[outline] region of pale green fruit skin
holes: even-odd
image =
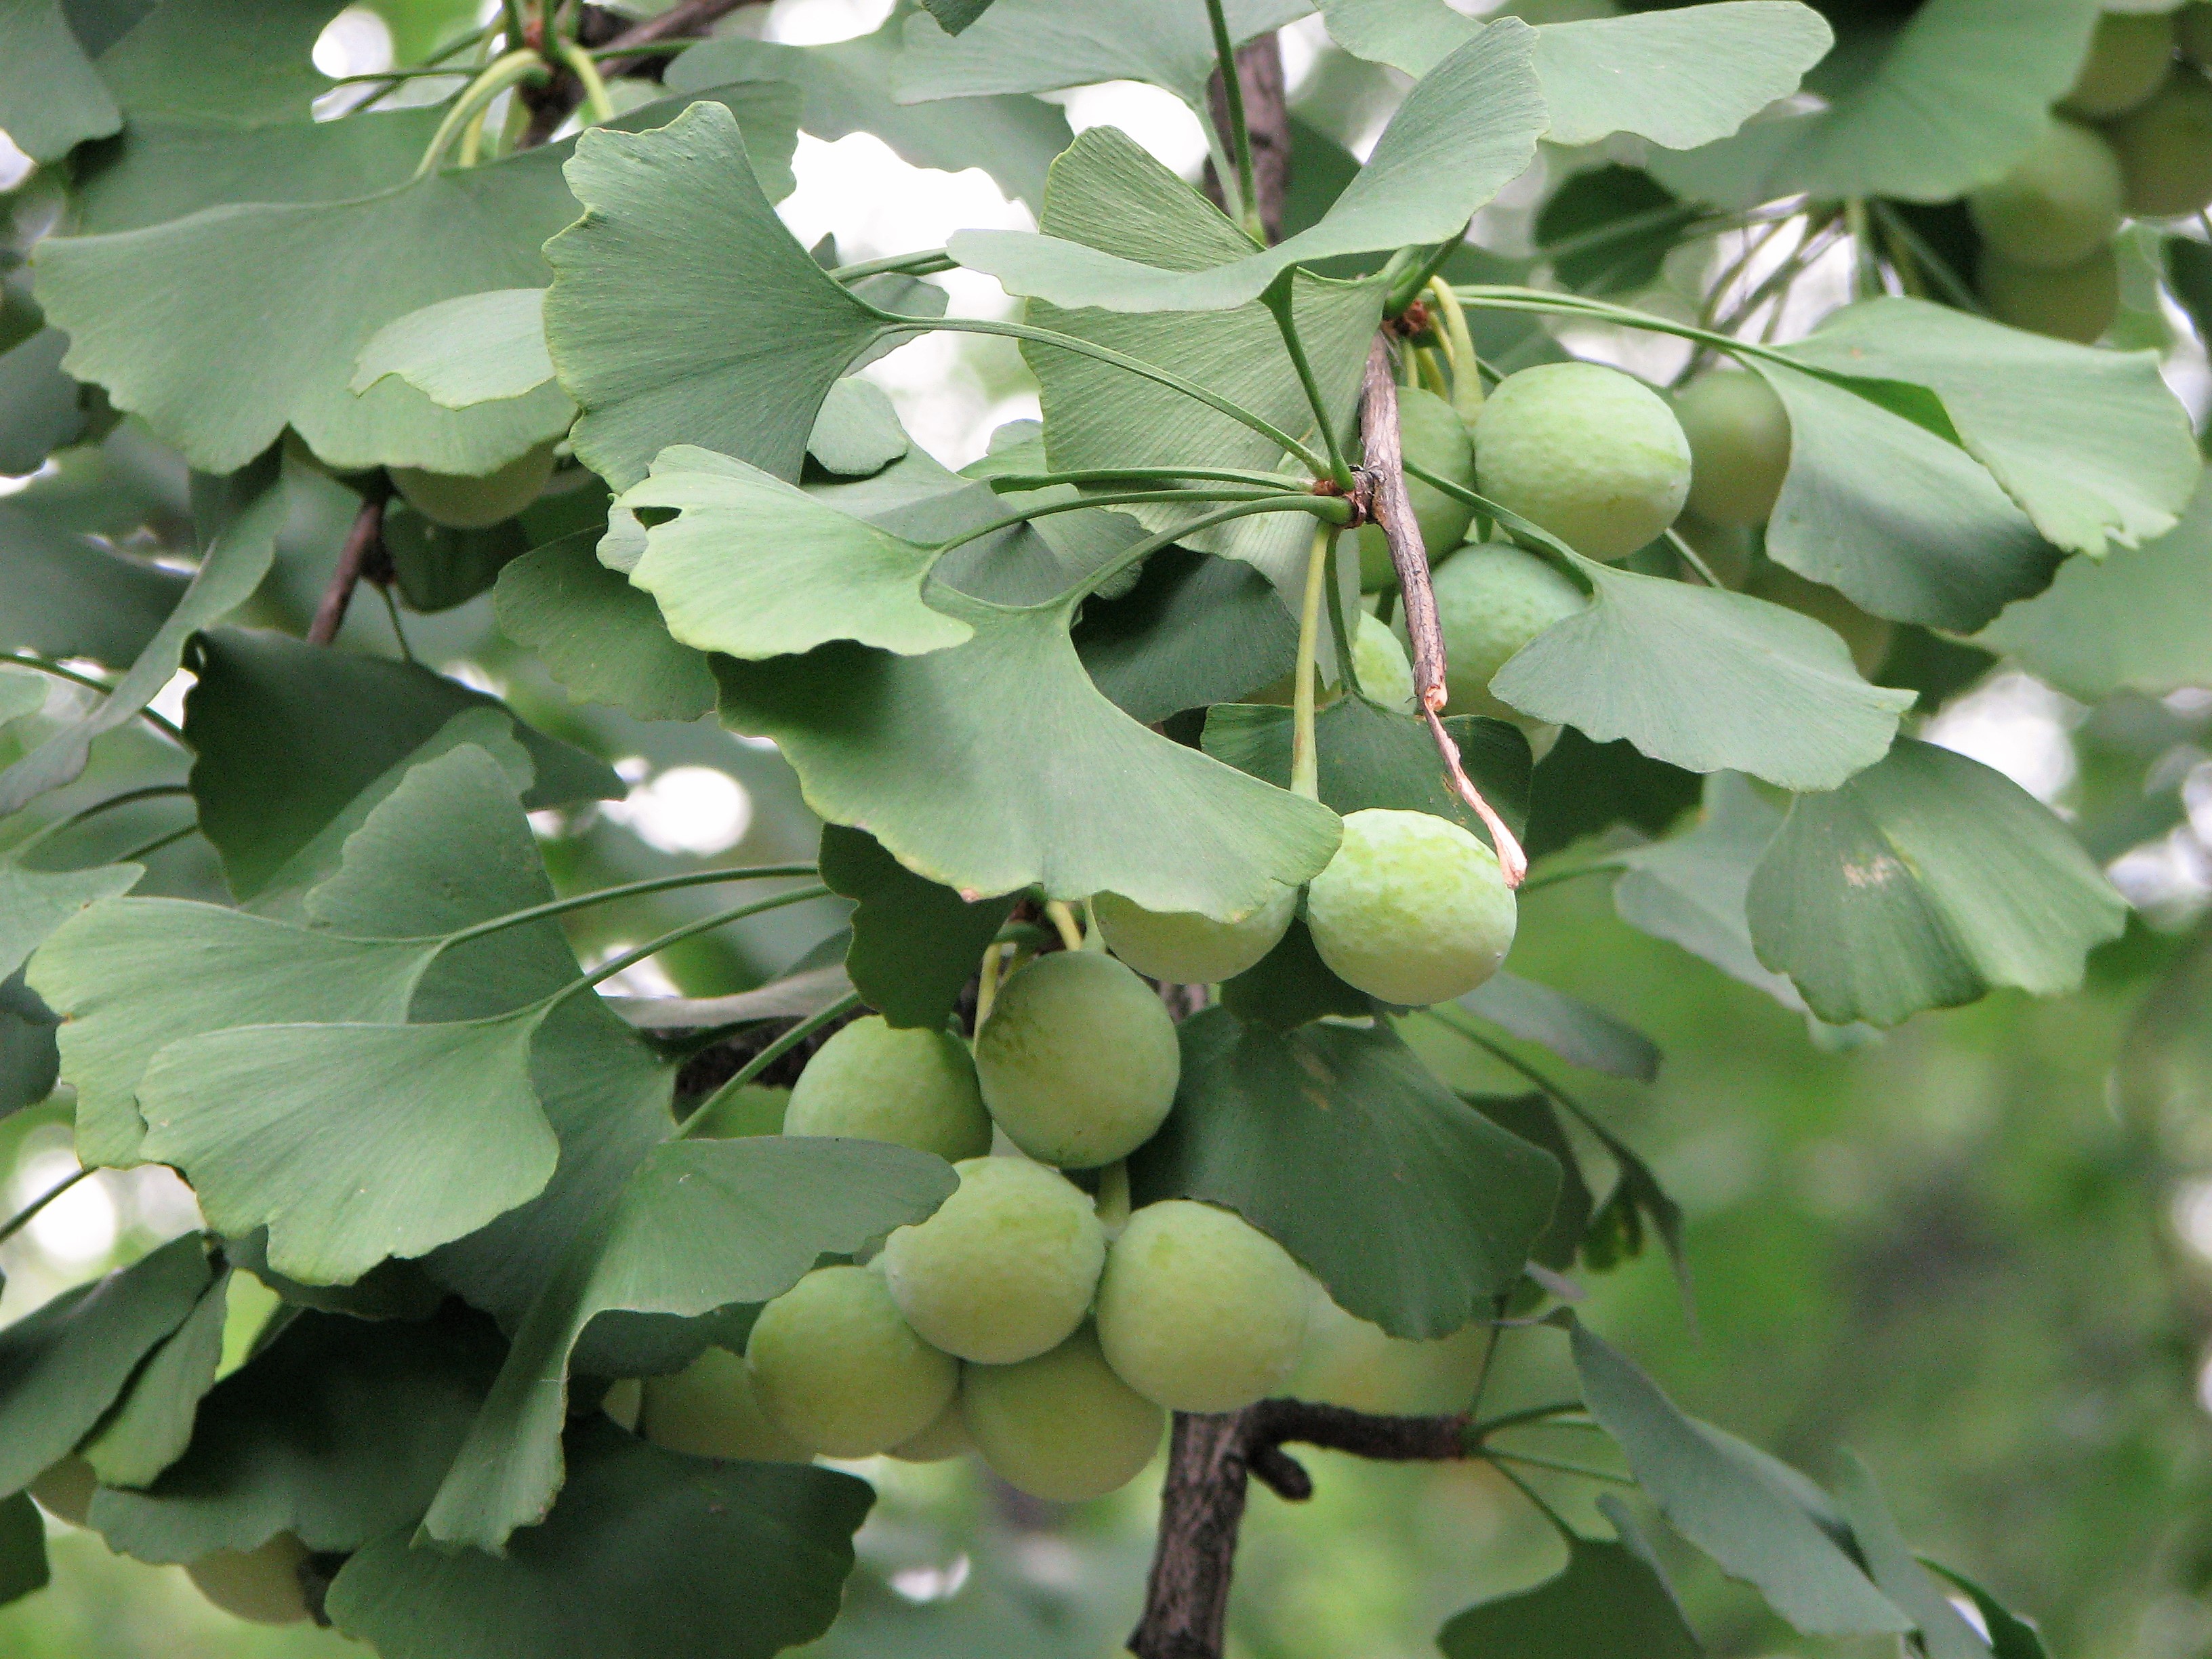
[[[938,1155],[951,1163],[985,1154],[990,1148],[991,1129],[970,1057],[959,1040],[939,1030],[893,1028],[880,1016],[870,1015],[840,1029],[808,1062],[792,1091],[781,1132],[787,1135],[858,1138],[897,1145]]]
[[[806,1462],[811,1450],[780,1428],[763,1409],[747,1360],[723,1348],[709,1346],[687,1367],[675,1374],[644,1378],[635,1431],[653,1444],[688,1455],[738,1461]]]
[[[185,1571],[194,1585],[211,1604],[239,1619],[261,1624],[278,1625],[305,1621],[310,1615],[298,1570],[310,1554],[302,1542],[290,1532],[282,1532],[251,1551],[219,1550],[185,1565]]]
[[[1115,955],[1142,974],[1170,983],[1205,985],[1235,977],[1259,962],[1279,943],[1296,913],[1297,890],[1285,888],[1267,904],[1234,922],[1221,922],[1192,913],[1151,913],[1114,893],[1095,895],[1091,905],[1098,924]]]
[[[2197,0],[2183,7],[2175,15],[2178,43],[2184,57],[2202,67],[2212,60],[2212,5]]]
[[[974,1449],[974,1441],[967,1425],[958,1392],[928,1426],[890,1449],[890,1455],[902,1461],[915,1462],[939,1462]]]
[[[1345,817],[1343,840],[1332,860],[1308,887],[1307,920],[1317,952],[1330,969],[1346,982],[1388,1003],[1418,1007],[1447,1000],[1478,988],[1497,972],[1513,941],[1517,910],[1494,853],[1471,833],[1446,819],[1419,812],[1369,808]]]
[[[1861,675],[1870,677],[1886,660],[1895,629],[1890,622],[1864,611],[1836,589],[1806,579],[1784,567],[1770,562],[1761,566],[1747,591],[1756,596],[1793,610],[1826,625],[1843,638]]]
[[[1175,1025],[1156,994],[1127,966],[1100,952],[1064,951],[1042,957],[1006,980],[975,1036],[975,1060],[985,1104],[992,1119],[1022,1151],[1043,1162],[1067,1168],[1092,1168],[1122,1158],[1152,1137],[1172,1105],[1181,1066]]]
[[[2107,13],[2100,17],[2085,63],[2063,105],[2069,112],[2092,119],[2106,119],[2135,108],[2152,95],[2166,76],[2176,43],[2175,21],[2172,13]]]
[[[1448,402],[1423,388],[1401,386],[1398,391],[1400,430],[1404,457],[1440,477],[1472,489],[1474,477],[1474,451],[1465,422]],[[1428,556],[1434,562],[1463,540],[1472,522],[1473,508],[1419,479],[1407,476],[1407,492]],[[1371,592],[1395,585],[1398,579],[1380,527],[1367,525],[1358,532],[1363,590]]]
[[[832,1456],[857,1457],[886,1451],[929,1425],[957,1389],[958,1369],[949,1356],[930,1346],[908,1325],[894,1302],[884,1275],[872,1267],[836,1266],[816,1269],[763,1308],[750,1335],[746,1357],[757,1399],[771,1422],[801,1445]]]
[[[2107,131],[2124,175],[2126,211],[2141,217],[2176,217],[2194,214],[2212,204],[2212,84],[2198,69],[2185,66],[2176,70],[2150,100],[2113,123]]]
[[[1447,712],[1517,720],[1522,717],[1491,695],[1489,684],[1504,664],[1546,629],[1583,610],[1589,601],[1581,589],[1543,557],[1510,544],[1492,543],[1465,546],[1433,574],[1432,585],[1446,657]]]
[[[1993,318],[2011,326],[2087,345],[2101,338],[2118,318],[2121,296],[2118,265],[2113,248],[2106,245],[2079,264],[2053,270],[2022,266],[1985,250],[1978,266],[1977,286]]]
[[[893,1231],[879,1258],[892,1297],[914,1331],[943,1352],[975,1363],[1004,1364],[1031,1358],[1060,1344],[1080,1323],[1091,1303],[1106,1255],[1106,1236],[1090,1198],[1052,1169],[1016,1158],[982,1158],[957,1164],[958,1188],[927,1221]]]
[[[1786,409],[1767,382],[1755,373],[1731,370],[1707,374],[1696,380],[1677,397],[1674,407],[1692,450],[1693,471],[1687,503],[1690,510],[1709,523],[1734,530],[1766,523],[1783,489],[1791,455],[1791,430]]]
[[[1317,1283],[1310,1286],[1309,1335],[1297,1368],[1283,1391],[1292,1397],[1380,1414],[1430,1414],[1462,1410],[1472,1395],[1489,1338],[1489,1328],[1474,1322],[1448,1336],[1426,1341],[1397,1338],[1338,1307]]]
[[[1686,502],[1692,467],[1688,443],[1673,411],[1657,393],[1622,371],[1593,363],[1540,364],[1502,380],[1484,402],[1475,428],[1479,488],[1483,495],[1533,521],[1586,557],[1617,560],[1646,545],[1674,522]]]
[[[1362,690],[1370,700],[1388,707],[1412,712],[1414,705],[1415,679],[1406,649],[1389,627],[1372,615],[1361,612],[1353,638],[1352,661]]]
[[[1050,1352],[1018,1364],[969,1366],[963,1375],[962,1407],[975,1446],[994,1470],[1018,1490],[1049,1501],[1078,1503],[1118,1490],[1145,1468],[1159,1443],[1167,1417],[1162,1408],[1134,1390],[1108,1365],[1094,1329],[1086,1324]]]
[[[88,1460],[73,1453],[56,1462],[29,1484],[28,1492],[46,1512],[72,1526],[82,1528],[88,1526],[88,1509],[98,1486],[97,1477]]]
[[[2015,263],[2049,269],[2077,264],[2113,238],[2121,226],[2125,191],[2119,155],[2100,134],[2070,120],[2054,119],[2036,143],[2002,179],[1972,192],[1966,199],[1970,215],[1989,248]]]
[[[643,1379],[633,1377],[616,1380],[601,1398],[600,1411],[611,1420],[631,1432],[638,1432],[643,1401]]]
[[[437,524],[460,529],[486,528],[511,518],[535,500],[550,477],[555,464],[555,443],[550,441],[482,477],[443,474],[416,468],[393,467],[387,470],[393,483],[410,507]]]
[[[1279,1389],[1292,1372],[1305,1341],[1309,1297],[1304,1276],[1283,1248],[1230,1211],[1189,1200],[1168,1200],[1137,1209],[1110,1249],[1099,1288],[1097,1325],[1107,1363],[1137,1393],[1168,1409],[1202,1413],[1235,1411]]]

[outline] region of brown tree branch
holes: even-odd
[[[306,638],[310,644],[329,645],[342,626],[355,591],[364,574],[372,574],[382,562],[381,533],[387,492],[373,488],[364,499],[342,544],[335,568],[321,595]]]
[[[1257,1479],[1286,1499],[1297,1502],[1311,1496],[1312,1482],[1303,1467],[1282,1449],[1286,1443],[1307,1443],[1380,1461],[1455,1461],[1476,1454],[1467,1417],[1407,1417],[1379,1416],[1291,1399],[1270,1399],[1231,1415],[1176,1414],[1145,1612],[1127,1645],[1139,1659],[1221,1659],[1235,1554],[1250,1480]]]
[[[1236,53],[1236,62],[1244,106],[1259,216],[1269,243],[1280,240],[1291,163],[1285,73],[1278,36],[1271,31],[1249,42]],[[1218,69],[1209,84],[1209,107],[1224,152],[1233,152],[1224,88]],[[1217,205],[1224,204],[1222,185],[1210,160],[1205,171],[1204,191]]]
[[[1508,887],[1517,887],[1527,873],[1527,857],[1516,836],[1467,775],[1457,745],[1442,722],[1442,711],[1448,699],[1445,652],[1422,535],[1406,487],[1398,415],[1397,390],[1387,330],[1371,339],[1360,406],[1364,457],[1361,474],[1366,514],[1383,532],[1398,578],[1408,639],[1412,644],[1417,699],[1454,789],[1488,828]]]
[[[627,28],[608,29],[606,21],[614,15],[594,7],[586,7],[582,43],[595,48],[638,47],[702,33],[723,16],[745,4],[758,3],[760,0],[682,0],[660,15]],[[545,143],[582,100],[584,89],[572,71],[558,66],[544,86],[522,92],[532,114],[517,147],[532,148]],[[659,53],[636,57],[610,56],[599,60],[601,74],[609,76],[629,73],[641,65],[655,70],[665,58]]]

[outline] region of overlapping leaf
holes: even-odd
[[[1477,989],[1458,999],[1461,1006],[1523,1040],[1537,1042],[1571,1065],[1648,1083],[1656,1079],[1662,1053],[1649,1037],[1604,1010],[1562,991],[1500,971]]]
[[[950,889],[925,879],[902,866],[865,831],[832,823],[823,830],[819,861],[824,884],[855,903],[846,966],[854,988],[894,1026],[942,1029],[977,962],[1012,908],[1012,897],[969,902]]]
[[[1838,1489],[1840,1504],[1869,1575],[1887,1596],[1911,1617],[1917,1628],[1917,1645],[1928,1659],[1990,1659],[1991,1646],[1966,1618],[1911,1552],[1890,1511],[1870,1469],[1854,1454],[1845,1453]]]
[[[1100,690],[1133,718],[1149,724],[1178,712],[1246,696],[1288,674],[1295,660],[1297,625],[1272,585],[1252,567],[1185,549],[1165,549],[1148,558],[1136,586],[1118,599],[1087,604],[1073,635],[1084,666]]]
[[[213,1279],[180,1323],[143,1361],[115,1410],[81,1450],[103,1486],[142,1486],[155,1479],[182,1454],[193,1435],[198,1404],[213,1385],[222,1355],[232,1271],[227,1268]]]
[[[654,599],[602,563],[593,551],[597,536],[586,532],[533,550],[503,567],[493,594],[500,629],[516,643],[532,652],[571,695],[585,702],[611,704],[639,720],[692,720],[714,707],[715,685],[705,654],[672,639]]]
[[[523,396],[554,378],[554,368],[544,341],[544,289],[527,286],[461,295],[404,314],[379,329],[361,349],[351,387],[363,394],[386,376],[398,376],[442,407],[454,410]]]
[[[73,33],[62,0],[6,0],[0,3],[0,33],[9,41],[9,72],[0,89],[0,125],[18,149],[37,162],[55,161],[82,140],[114,133],[122,125],[122,113]]]
[[[127,666],[145,649],[189,585],[190,577],[118,551],[92,537],[63,527],[13,501],[0,501],[0,648],[28,650],[52,657],[87,659],[112,666]]]
[[[0,353],[0,472],[18,477],[36,472],[52,452],[76,441],[87,424],[78,384],[58,367],[68,346],[67,336],[56,328],[43,328]]]
[[[1658,1566],[1656,1556],[1616,1498],[1601,1499],[1620,1535],[1618,1541],[1578,1537],[1568,1540],[1568,1562],[1560,1572],[1529,1589],[1478,1604],[1453,1617],[1438,1634],[1437,1644],[1449,1659],[1587,1659],[1603,1653],[1633,1654],[1639,1659],[1695,1659],[1703,1650]]]
[[[313,61],[313,48],[339,6],[329,0],[167,0],[155,8],[115,7],[103,19],[97,9],[71,7],[79,27],[120,34],[112,43],[86,41],[97,56],[98,69],[126,114],[136,119],[154,117],[242,125],[310,119],[313,100],[331,85]]]
[[[21,972],[0,982],[0,1117],[46,1100],[58,1078],[58,1016],[27,986]]]

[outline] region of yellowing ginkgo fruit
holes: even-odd
[[[1114,954],[1139,972],[1170,983],[1207,985],[1236,976],[1258,963],[1279,942],[1294,915],[1297,895],[1294,889],[1284,888],[1274,899],[1243,917],[1225,923],[1191,913],[1160,913],[1146,910],[1115,894],[1099,894],[1092,900],[1096,920]]]

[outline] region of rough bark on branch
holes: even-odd
[[[1244,106],[1259,216],[1268,242],[1280,240],[1291,161],[1285,74],[1278,35],[1272,31],[1253,40],[1236,52],[1236,62]],[[1218,69],[1209,82],[1209,108],[1224,152],[1233,154],[1225,93]],[[1210,161],[1205,173],[1204,191],[1217,205],[1224,204],[1223,187]]]

